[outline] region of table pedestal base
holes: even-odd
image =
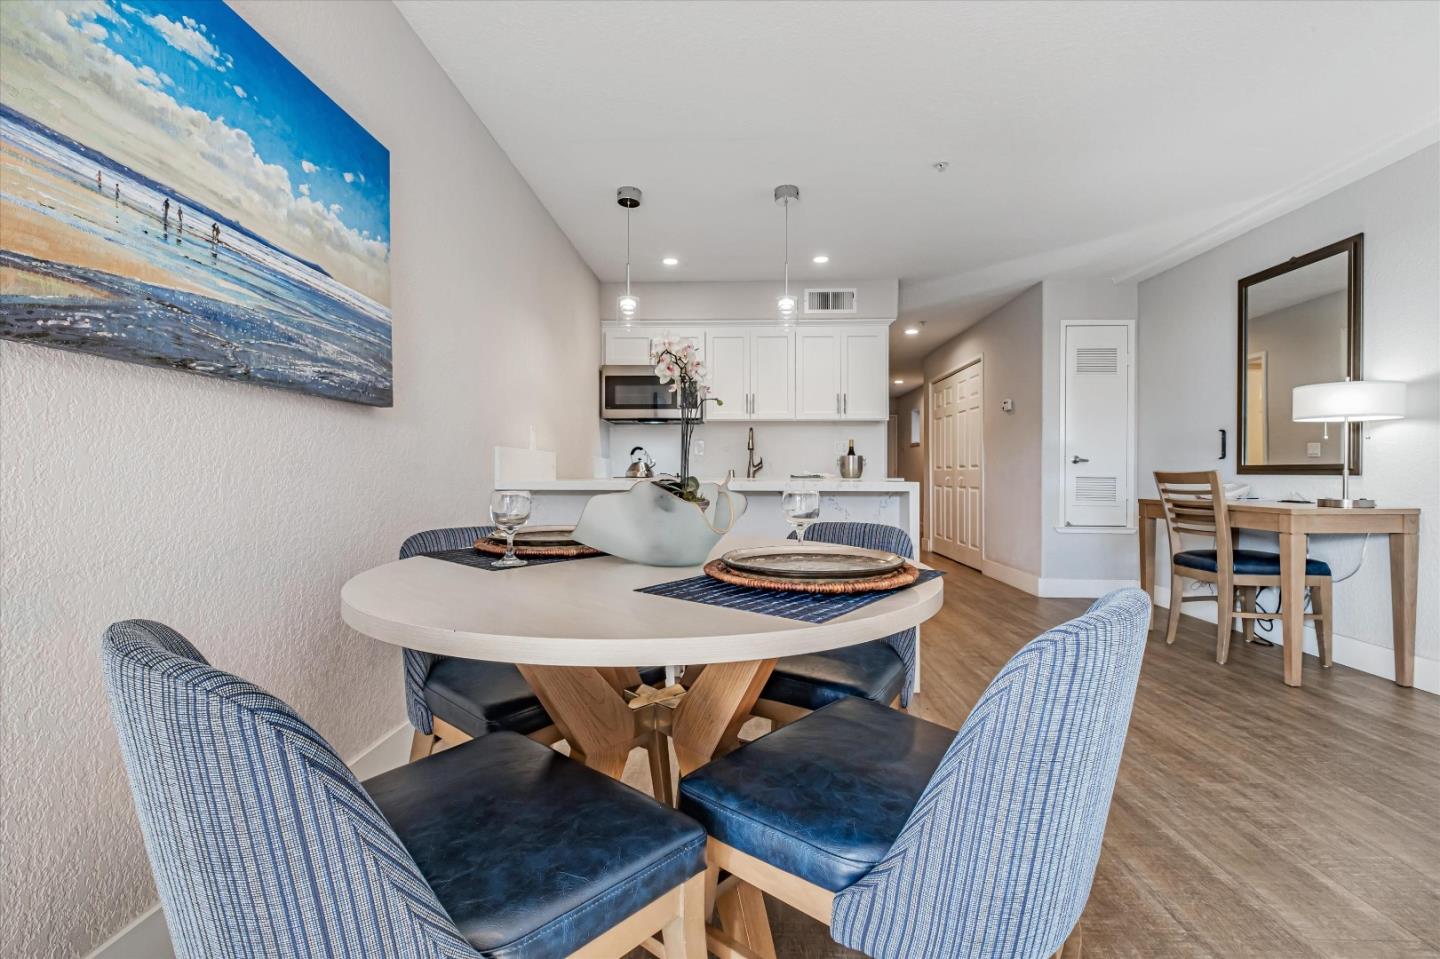
[[[633,709],[625,692],[641,683],[637,668],[517,665],[571,749],[571,757],[614,778],[621,778],[630,751],[637,746],[650,746],[652,777],[655,781],[657,797],[674,803],[663,739],[667,734],[675,748],[681,776],[738,747],[738,734],[775,666],[775,659],[706,665],[691,683],[685,696],[674,703],[650,702]]]

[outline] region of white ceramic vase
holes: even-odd
[[[698,494],[709,502],[707,506],[681,499],[651,481],[639,481],[625,492],[597,495],[589,500],[574,533],[576,541],[630,561],[648,565],[674,567],[701,565],[721,538],[731,529],[748,506],[745,497],[728,489],[728,479],[720,484],[702,483]]]

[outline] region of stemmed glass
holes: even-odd
[[[516,556],[514,549],[514,540],[516,532],[528,521],[531,511],[531,493],[527,491],[499,490],[493,492],[490,501],[490,517],[493,525],[506,535],[507,550],[503,557],[492,564],[493,568],[510,568],[528,565],[527,561]]]
[[[795,527],[796,543],[803,542],[804,532],[807,527],[818,520],[820,515],[820,496],[818,490],[809,482],[792,480],[787,485],[782,495],[781,506],[787,521]]]

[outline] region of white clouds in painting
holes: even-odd
[[[195,59],[205,65],[222,71],[227,68],[227,64],[223,59],[220,51],[208,37],[196,27],[196,23],[191,17],[183,17],[181,22],[174,21],[161,14],[141,17],[144,21],[157,31],[169,45]]]
[[[178,191],[225,212],[284,249],[323,265],[337,280],[388,306],[388,246],[344,224],[339,206],[329,207],[294,189],[287,169],[264,161],[247,131],[177,102],[165,89],[167,79],[148,67],[139,67],[97,40],[96,20],[119,22],[122,15],[105,0],[79,0],[66,4],[7,3],[0,53],[6,68],[0,72],[0,98],[25,114],[55,118],[52,126],[136,169],[155,173]],[[226,70],[230,62],[190,17],[178,22],[159,17],[148,19],[170,45],[209,67]],[[319,168],[307,161],[301,167],[309,174]]]
[[[311,189],[310,184],[306,183],[299,184],[297,189],[302,196],[309,197]]]
[[[319,169],[317,165],[307,160],[302,160],[301,163],[302,170],[307,174],[314,174]]]
[[[347,171],[342,174],[344,180],[347,184],[355,182],[355,174]]]
[[[247,94],[244,88],[237,84],[232,87],[237,96],[243,99],[247,97]]]

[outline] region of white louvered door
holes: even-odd
[[[1131,360],[1130,327],[1123,324],[1079,323],[1065,325],[1064,424],[1064,479],[1063,524],[1070,527],[1126,527],[1130,523],[1132,495],[1131,432],[1133,428],[1130,364]]]
[[[981,363],[977,362],[935,383],[932,388],[932,428],[930,432],[931,486],[930,530],[933,550],[974,568],[980,569],[983,550],[983,372]]]

